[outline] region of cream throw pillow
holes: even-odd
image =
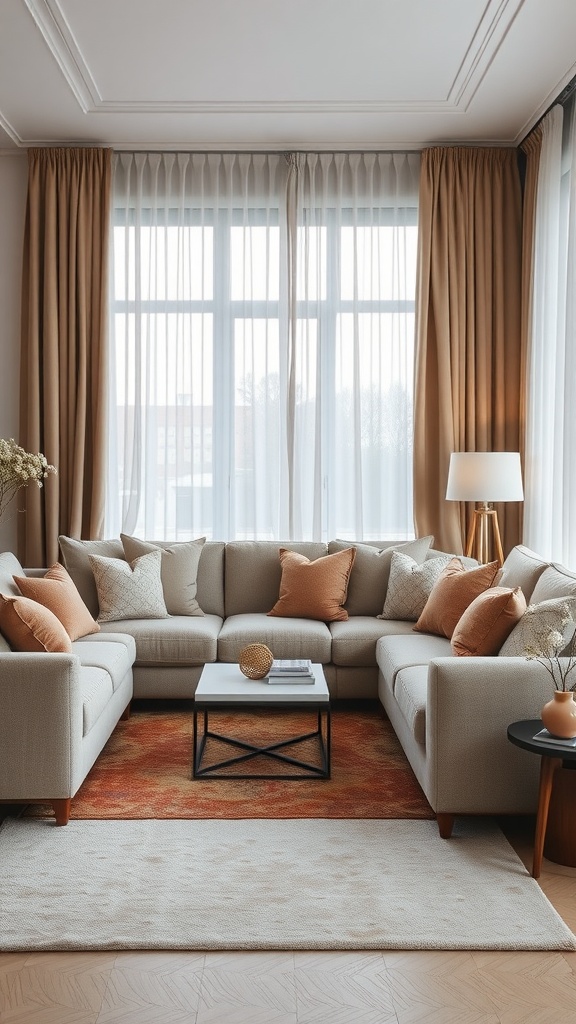
[[[576,598],[565,597],[547,600],[529,606],[500,649],[499,655],[509,657],[557,656],[569,642],[574,631],[576,615]]]
[[[98,617],[99,622],[144,618],[165,618],[168,614],[164,599],[161,578],[161,550],[158,549],[134,559],[130,564],[124,560],[89,554],[89,559],[96,585],[100,609]]]
[[[391,565],[387,591],[383,611],[377,617],[381,619],[393,619],[415,621],[419,618],[434,585],[443,570],[451,561],[452,555],[440,555],[429,559],[421,564],[405,553],[394,550],[391,557]]]
[[[164,597],[167,610],[170,615],[178,615],[203,616],[204,614],[196,599],[198,566],[203,547],[206,541],[205,537],[189,542],[180,542],[169,545],[155,544],[121,533],[121,539],[126,559],[130,562],[141,555],[157,550],[161,550],[161,578]]]

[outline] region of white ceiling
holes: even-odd
[[[576,72],[576,0],[0,0],[0,149],[12,150],[33,145],[98,144],[129,148],[240,149],[269,148],[413,148],[440,142],[517,144]]]

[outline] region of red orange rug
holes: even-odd
[[[237,780],[233,779],[191,780],[192,735],[192,708],[166,704],[155,710],[148,701],[144,710],[136,708],[128,721],[120,723],[72,802],[72,819],[317,818],[429,819],[435,817],[408,763],[393,730],[376,706],[334,708],[332,716],[332,777],[328,780]],[[273,741],[285,734],[294,736],[308,728],[301,716],[275,715],[272,736],[269,716],[221,714],[217,726],[222,733],[244,734],[254,740]],[[32,817],[49,817],[53,812],[49,805],[30,805],[25,815]]]

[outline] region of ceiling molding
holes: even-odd
[[[83,113],[93,112],[100,103],[102,98],[60,5],[58,0],[23,0],[74,95]]]
[[[0,127],[12,140],[17,146],[21,147],[25,145],[24,140],[21,138],[13,127],[0,110]]]
[[[164,101],[109,99],[103,98],[58,0],[23,0],[83,112],[87,114],[213,114],[294,113],[355,113],[359,114],[434,113],[460,112],[467,109],[525,0],[488,0],[476,30],[445,98],[440,100],[402,101],[277,100],[239,101],[168,100]]]
[[[513,141],[514,145],[519,145],[533,129],[544,115],[561,96],[564,89],[576,76],[576,61],[566,73],[548,94],[548,95],[541,103],[535,112],[527,120],[517,134]]]
[[[509,31],[525,0],[489,0],[448,94],[448,100],[452,102],[457,109],[467,110]]]

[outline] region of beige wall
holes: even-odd
[[[18,439],[20,302],[22,253],[27,185],[27,163],[26,152],[13,155],[0,155],[0,351],[1,355],[0,372],[0,437]],[[10,518],[0,521],[0,550],[16,550],[16,517],[10,512]]]

